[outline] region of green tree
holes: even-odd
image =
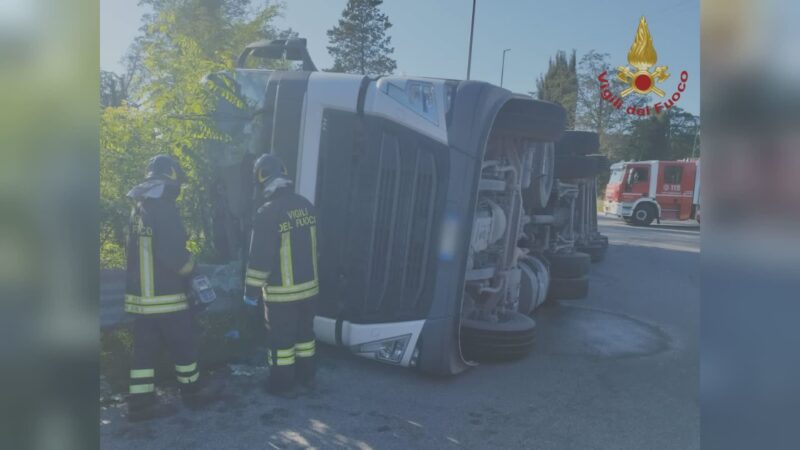
[[[250,0],[142,0],[142,4],[150,6],[152,13],[144,17],[140,35],[133,44],[128,56],[135,55],[135,64],[130,67],[129,103],[103,109],[100,126],[101,138],[100,172],[101,194],[101,262],[108,266],[120,265],[123,260],[124,231],[131,205],[124,193],[141,180],[147,159],[157,153],[167,153],[178,159],[186,172],[188,180],[179,203],[189,237],[189,250],[206,258],[213,258],[213,250],[208,242],[211,232],[211,184],[215,178],[215,162],[222,156],[214,153],[221,147],[207,145],[209,141],[225,139],[225,135],[218,132],[209,116],[216,102],[216,95],[200,80],[208,73],[233,69],[236,56],[246,44],[261,39],[275,38],[279,33],[272,25],[272,19],[280,12],[276,5],[252,5]]]
[[[554,57],[550,59],[547,72],[539,77],[536,82],[536,95],[538,99],[545,100],[557,103],[564,107],[567,112],[567,129],[574,129],[576,121],[576,109],[578,97],[578,81],[576,67],[576,53],[574,49],[569,59],[565,51],[558,51]]]
[[[700,147],[700,118],[674,105],[669,111],[670,121],[668,130],[672,159],[679,159],[695,157],[699,157]]]
[[[661,113],[663,114],[653,115],[631,121],[627,141],[623,149],[622,159],[645,160],[667,160],[672,159],[671,150],[669,140],[669,113]]]
[[[391,46],[391,37],[385,34],[392,25],[387,16],[380,11],[379,6],[384,2],[380,0],[349,0],[337,25],[327,31],[330,44],[327,48],[334,61],[333,67],[328,70],[335,72],[355,73],[369,75],[382,75],[391,74],[396,68],[396,61],[390,57],[394,50]]]
[[[599,75],[606,71],[610,85],[609,89],[613,92],[620,92],[622,88],[615,75],[615,70],[608,61],[609,57],[608,53],[600,53],[592,50],[581,58],[578,68],[578,82],[579,86],[576,111],[576,127],[583,130],[595,132],[599,135],[601,143],[601,152],[603,152],[605,142],[610,134],[617,133],[624,129],[627,119],[624,110],[615,108],[613,104],[601,98]]]

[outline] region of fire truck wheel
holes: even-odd
[[[587,277],[582,277],[580,278],[551,278],[548,298],[552,300],[573,300],[586,298],[588,295],[589,281]]]
[[[522,357],[529,353],[533,345],[535,322],[529,317],[521,313],[511,312],[503,322],[494,323],[463,318],[461,326],[461,346],[463,355],[467,360],[476,361],[493,361],[514,359]]]
[[[641,204],[635,209],[633,213],[632,220],[633,224],[640,226],[649,226],[655,219],[657,213],[655,208],[649,204]]]
[[[563,136],[556,144],[556,154],[561,155],[581,156],[589,154],[596,153],[599,149],[599,137],[597,133],[591,132],[570,130],[564,132]]]
[[[567,179],[590,178],[595,176],[604,170],[598,163],[598,159],[584,156],[557,156],[555,159],[555,177],[563,180]]]
[[[546,255],[550,265],[550,272],[552,277],[559,278],[578,278],[583,277],[589,273],[591,260],[590,255],[582,252],[573,252],[569,253],[559,253]]]

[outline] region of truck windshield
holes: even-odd
[[[609,183],[620,183],[622,180],[624,171],[620,169],[617,169],[612,171],[609,179]]]

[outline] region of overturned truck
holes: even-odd
[[[253,207],[248,180],[251,163],[260,153],[273,152],[283,159],[298,191],[318,207],[320,297],[314,329],[319,340],[389,364],[417,367],[429,373],[456,374],[483,359],[511,358],[526,354],[532,346],[535,323],[530,314],[548,299],[552,269],[560,273],[563,286],[549,298],[581,298],[586,295],[587,254],[575,252],[577,185],[556,180],[556,143],[564,134],[565,112],[560,106],[519,95],[484,82],[395,76],[373,78],[316,71],[301,39],[252,43],[242,54],[234,72],[209,74],[207,81],[219,100],[214,117],[218,129],[231,138],[218,141],[220,158],[215,217],[218,244],[231,258],[244,248]],[[252,59],[298,60],[299,70],[271,70],[253,67]]]

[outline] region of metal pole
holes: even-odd
[[[476,4],[476,0],[473,0],[472,11],[471,26],[470,31],[469,46],[468,63],[466,80],[470,80],[471,64],[472,53],[473,41],[473,37],[475,16]]]
[[[505,57],[507,52],[511,50],[510,48],[503,50],[502,57],[501,74],[500,87],[504,86],[503,85],[504,77],[504,71]]]
[[[699,137],[700,128],[701,127],[697,126],[697,130],[694,138],[693,145],[692,154],[692,158],[695,158],[696,156],[697,145],[697,141]]]

